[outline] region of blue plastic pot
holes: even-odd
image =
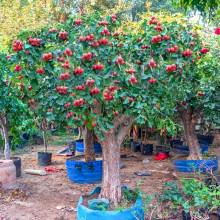
[[[174,167],[177,171],[182,172],[189,172],[200,171],[204,173],[212,171],[212,172],[218,170],[218,159],[217,157],[213,159],[199,160],[174,160]]]
[[[102,181],[102,160],[94,161],[86,163],[82,161],[77,161],[81,158],[83,158],[83,156],[75,156],[70,158],[69,157],[66,161],[66,164],[67,172],[69,179],[73,182],[81,184],[90,184],[101,183]]]
[[[83,141],[85,140],[82,139],[78,139],[80,140],[76,140],[75,144],[76,142],[76,151],[79,152],[84,153],[84,142]],[[94,143],[94,147],[95,153],[101,153],[102,151],[101,144],[99,143]]]
[[[177,142],[173,144],[173,146],[174,152],[184,154],[189,155],[189,147],[187,146],[182,145],[182,143],[181,142]],[[200,141],[199,140],[201,152],[203,154],[207,152],[208,150],[208,144],[206,142]]]
[[[130,209],[126,209],[122,211],[95,211],[90,209],[83,205],[82,206],[83,200],[83,196],[81,196],[79,200],[78,207],[77,216],[77,220],[135,220],[139,219],[140,220],[144,220],[144,212],[142,208],[142,201],[141,199],[137,199],[135,205]],[[101,189],[101,187],[97,187],[97,188],[88,194],[91,195],[96,193],[100,193]],[[129,189],[125,186],[121,187],[127,189]]]

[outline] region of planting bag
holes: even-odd
[[[79,152],[83,153],[84,151],[84,146],[83,139],[79,139],[81,140],[76,140],[75,144],[76,146],[76,151]],[[94,143],[94,147],[95,153],[101,153],[102,151],[101,144],[99,143]]]
[[[82,161],[78,161],[74,159],[78,157],[82,157],[80,156],[76,156],[66,160],[66,164],[67,172],[69,179],[73,182],[81,184],[90,184],[101,183],[102,181],[102,174],[103,176],[102,169],[102,160],[99,160],[86,163]]]
[[[126,209],[122,211],[95,211],[88,208],[83,205],[82,204],[83,200],[83,196],[81,196],[79,200],[78,207],[77,216],[77,220],[138,220],[144,220],[144,212],[142,208],[142,201],[141,199],[137,199],[135,205],[130,209]],[[100,193],[101,189],[101,187],[98,187],[93,190],[93,191],[88,194],[91,195],[95,193]],[[121,188],[127,189],[129,189],[125,186],[124,186]]]

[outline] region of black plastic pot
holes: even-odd
[[[52,153],[50,153],[38,152],[38,165],[41,166],[46,166],[51,164]]]
[[[145,144],[147,145],[142,145],[141,147],[141,151],[142,155],[152,155],[153,153],[153,144]]]
[[[19,177],[21,176],[21,158],[19,157],[12,157],[9,159],[13,160],[13,162],[16,168],[16,176]]]
[[[207,143],[209,145],[211,145],[213,142],[214,138],[215,137],[211,135],[209,136],[201,135],[197,135],[197,136],[199,140],[199,141],[203,141]]]
[[[139,142],[131,142],[131,151],[134,152],[140,152],[141,150],[141,143]]]
[[[164,153],[168,156],[167,157],[169,156],[170,148],[168,148],[161,146],[156,146],[156,151],[157,155],[160,153]]]
[[[22,135],[23,139],[28,140],[29,140],[30,136],[30,134],[23,133],[25,134]]]
[[[73,154],[75,154],[76,146],[76,144],[74,140],[69,140],[68,142],[68,146],[71,152],[72,150]]]

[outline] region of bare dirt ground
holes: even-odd
[[[49,146],[48,152],[53,152],[52,165],[50,166],[61,170],[58,172],[48,172],[47,176],[28,175],[23,172],[21,177],[17,179],[20,185],[20,189],[24,191],[28,194],[27,198],[23,200],[22,195],[16,199],[17,198],[8,196],[9,192],[0,193],[0,217],[3,216],[5,220],[76,220],[78,199],[82,194],[86,194],[92,190],[97,186],[101,186],[101,184],[91,185],[85,184],[83,185],[70,182],[67,175],[65,164],[66,157],[56,156],[56,152],[66,146]],[[121,170],[122,183],[134,190],[137,185],[148,194],[154,194],[159,189],[154,185],[157,185],[160,189],[165,182],[178,180],[173,175],[174,171],[172,161],[176,154],[171,152],[171,156],[167,160],[161,161],[154,161],[152,156],[144,156],[139,153],[134,153],[138,156],[126,158],[122,158],[121,161],[127,166]],[[37,166],[37,152],[43,150],[42,146],[29,146],[29,152],[17,155],[22,158],[22,169],[36,169],[43,170],[44,168]],[[214,142],[217,142],[217,147],[209,149],[220,157],[220,135],[216,135]],[[144,171],[142,170],[150,171],[153,175],[145,177],[141,177],[134,175],[134,171]],[[122,153],[130,154],[131,153],[129,149],[124,149]],[[143,163],[143,159],[150,159],[149,163]],[[149,141],[148,143],[153,142],[155,141]]]

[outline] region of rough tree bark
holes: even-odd
[[[9,124],[7,116],[7,114],[4,110],[4,116],[2,115],[0,115],[0,124],[2,127],[4,135],[5,143],[4,155],[6,160],[10,160],[10,152],[9,137],[8,132],[9,134]]]
[[[189,155],[188,160],[201,160],[202,158],[200,147],[200,145],[196,134],[195,127],[197,123],[199,117],[202,112],[202,109],[198,108],[189,107],[185,108],[183,106],[179,105],[178,104],[177,110],[180,116],[181,120],[182,128],[184,132],[186,141],[188,143],[189,147],[190,154]]]
[[[87,126],[85,126],[84,133],[84,148],[85,162],[89,162],[94,161],[96,160],[94,148],[94,134],[93,129],[89,130]]]
[[[119,115],[113,119],[112,123],[114,124],[114,128],[110,129],[107,133],[104,133],[104,139],[101,141],[103,153],[103,173],[102,188],[100,196],[101,198],[105,198],[111,201],[114,206],[117,206],[121,199],[121,190],[120,167],[120,147],[127,134],[135,120],[134,116],[127,117],[124,115]],[[99,101],[91,106],[93,112],[100,116],[101,110],[102,105]]]

